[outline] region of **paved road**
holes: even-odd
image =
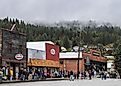
[[[70,81],[66,80],[58,81],[46,81],[32,82],[17,83],[2,84],[0,84],[0,86],[121,86],[121,80],[119,79],[112,79],[102,80],[98,79],[94,79],[92,80],[80,80]]]

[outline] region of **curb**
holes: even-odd
[[[0,84],[15,83],[21,83],[28,82],[32,82],[45,81],[56,81],[65,80],[69,80],[67,78],[61,79],[63,78],[57,79],[58,78],[54,79],[48,79],[50,78],[46,79],[36,80],[28,80],[20,81],[22,80],[18,81],[2,81]]]

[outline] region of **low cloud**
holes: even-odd
[[[121,19],[120,21],[121,14],[121,10],[120,12],[121,4],[120,6],[121,1],[119,0],[1,0],[0,5],[0,18],[9,17],[16,18],[31,22],[53,22],[67,20],[74,20],[87,21],[92,19],[92,20],[104,22],[112,22],[110,23],[121,25]]]

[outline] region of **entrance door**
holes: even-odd
[[[18,76],[20,75],[18,75],[20,71],[20,65],[22,64],[14,63],[10,63],[10,65],[13,69],[13,79],[18,79]]]

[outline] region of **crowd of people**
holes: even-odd
[[[8,71],[8,73],[5,77],[4,74],[4,72],[1,68],[0,71],[0,75],[4,76],[3,77],[3,80],[12,80],[10,81],[15,80],[34,80],[39,79],[54,78],[69,78],[71,82],[72,81],[75,81],[73,80],[79,77],[79,79],[87,79],[91,80],[93,78],[101,78],[102,80],[106,80],[108,78],[120,78],[117,73],[113,74],[110,73],[106,71],[101,71],[97,72],[96,70],[88,70],[81,72],[80,71],[78,75],[76,72],[70,71],[64,70],[66,71],[62,70],[58,70],[49,72],[47,71],[35,69],[28,69],[30,70],[25,69],[21,69],[18,74],[16,71],[15,76],[14,78],[13,70],[11,67]]]
[[[67,71],[53,70],[53,71],[51,70],[47,71],[49,70],[44,71],[46,70],[42,69],[41,70],[36,68],[32,68],[28,70],[26,68],[22,68],[18,71],[20,72],[14,72],[13,68],[9,68],[5,70],[3,67],[1,70],[0,68],[0,76],[2,76],[2,80],[11,80],[9,81],[16,80],[36,80],[50,78],[69,78],[69,72]]]
[[[116,73],[111,73],[103,70],[98,72],[94,70],[87,70],[89,71],[80,72],[79,75],[79,79],[89,79],[90,80],[94,78],[101,78],[102,80],[106,80],[107,78],[111,78],[120,79],[120,78],[119,74],[115,72]],[[71,77],[74,77],[75,80],[77,78],[73,75],[72,71],[73,72],[72,70],[71,72],[70,75],[71,73],[70,77],[70,81],[75,81],[71,79],[73,78]]]

